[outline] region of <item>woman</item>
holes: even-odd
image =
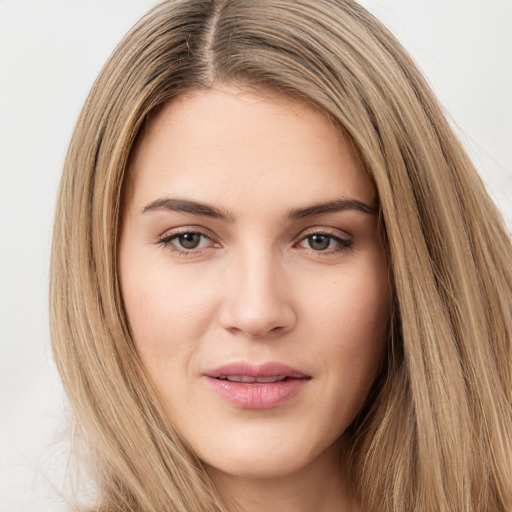
[[[175,0],[161,3],[129,33],[108,62],[94,86],[76,127],[64,170],[55,225],[51,281],[52,333],[56,358],[80,431],[89,446],[101,492],[101,510],[218,510],[503,511],[511,509],[511,386],[510,357],[512,282],[510,242],[502,220],[423,79],[400,45],[374,18],[353,1],[230,0],[216,1]]]

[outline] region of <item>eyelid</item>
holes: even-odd
[[[338,252],[351,250],[354,243],[354,239],[352,235],[340,229],[336,228],[321,226],[315,226],[307,229],[301,232],[294,244],[296,248],[308,238],[315,235],[323,235],[335,240],[339,243],[339,247],[323,250],[315,250],[311,248],[304,247],[303,249],[317,256],[326,256],[338,253]]]
[[[157,236],[157,240],[160,241],[166,238],[187,233],[197,233],[202,235],[211,240],[215,240],[217,237],[208,229],[201,226],[195,225],[185,225],[181,226],[167,229]]]
[[[166,230],[157,237],[156,243],[159,244],[173,252],[186,253],[192,252],[197,254],[204,250],[217,246],[221,246],[217,236],[208,229],[201,226],[193,225],[187,225]],[[310,248],[302,248],[318,255],[326,255],[345,250],[351,249],[354,242],[352,235],[338,228],[322,226],[314,226],[303,230],[295,239],[292,246],[297,247],[309,237],[316,235],[323,235],[331,238],[338,242],[339,247],[332,249],[327,249],[323,251]],[[211,245],[204,247],[187,249],[178,247],[173,244],[173,240],[186,233],[193,233],[198,234],[210,241]]]
[[[209,247],[206,247],[190,249],[180,248],[172,245],[172,240],[182,235],[189,233],[199,234],[210,241],[212,247],[216,246],[220,246],[220,243],[215,235],[209,230],[200,226],[194,225],[188,225],[186,226],[182,226],[165,230],[164,232],[157,237],[156,243],[167,249],[171,250],[173,252],[184,253],[193,252],[197,254],[202,251],[211,247]]]
[[[343,230],[336,228],[325,226],[314,226],[305,229],[296,237],[300,239],[317,234],[322,234],[342,239],[347,241],[353,239],[353,236],[349,233]]]

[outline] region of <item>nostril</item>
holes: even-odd
[[[262,269],[255,264],[251,266],[249,262],[245,261],[243,266],[244,272],[243,279],[232,280],[233,287],[228,287],[224,301],[219,312],[220,322],[223,328],[236,335],[244,335],[253,339],[259,339],[269,336],[279,336],[293,328],[296,322],[296,315],[286,287],[278,285],[275,269],[270,261],[266,269]]]

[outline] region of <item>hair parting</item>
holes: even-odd
[[[125,37],[104,67],[92,89],[75,128],[66,159],[56,212],[50,280],[51,336],[56,360],[77,424],[91,452],[100,491],[100,510],[131,512],[220,512],[226,509],[198,459],[184,443],[164,415],[159,398],[137,355],[124,309],[117,276],[117,247],[121,207],[130,155],[145,122],[155,110],[181,96],[225,84],[293,98],[315,105],[350,139],[376,188],[392,278],[393,313],[387,358],[368,402],[350,429],[352,483],[366,511],[391,512],[472,511],[503,512],[512,510],[512,367],[512,255],[510,237],[502,219],[424,78],[396,39],[369,13],[352,0],[168,0],[157,5]]]

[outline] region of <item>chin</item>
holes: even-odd
[[[218,461],[216,459],[212,465],[207,465],[208,468],[235,477],[249,479],[272,479],[283,478],[299,471],[307,466],[307,460],[302,453],[296,451],[288,454],[283,458],[274,456],[270,454],[259,454],[255,459],[235,457],[228,457]]]
[[[226,443],[210,443],[202,459],[209,469],[237,477],[254,479],[281,478],[305,470],[310,466],[314,466],[316,462],[327,459],[338,460],[339,443],[336,437],[330,444],[324,437],[321,443],[312,441],[307,432],[296,432],[294,436],[291,432],[277,433],[268,432],[253,433],[253,436],[230,436]]]

